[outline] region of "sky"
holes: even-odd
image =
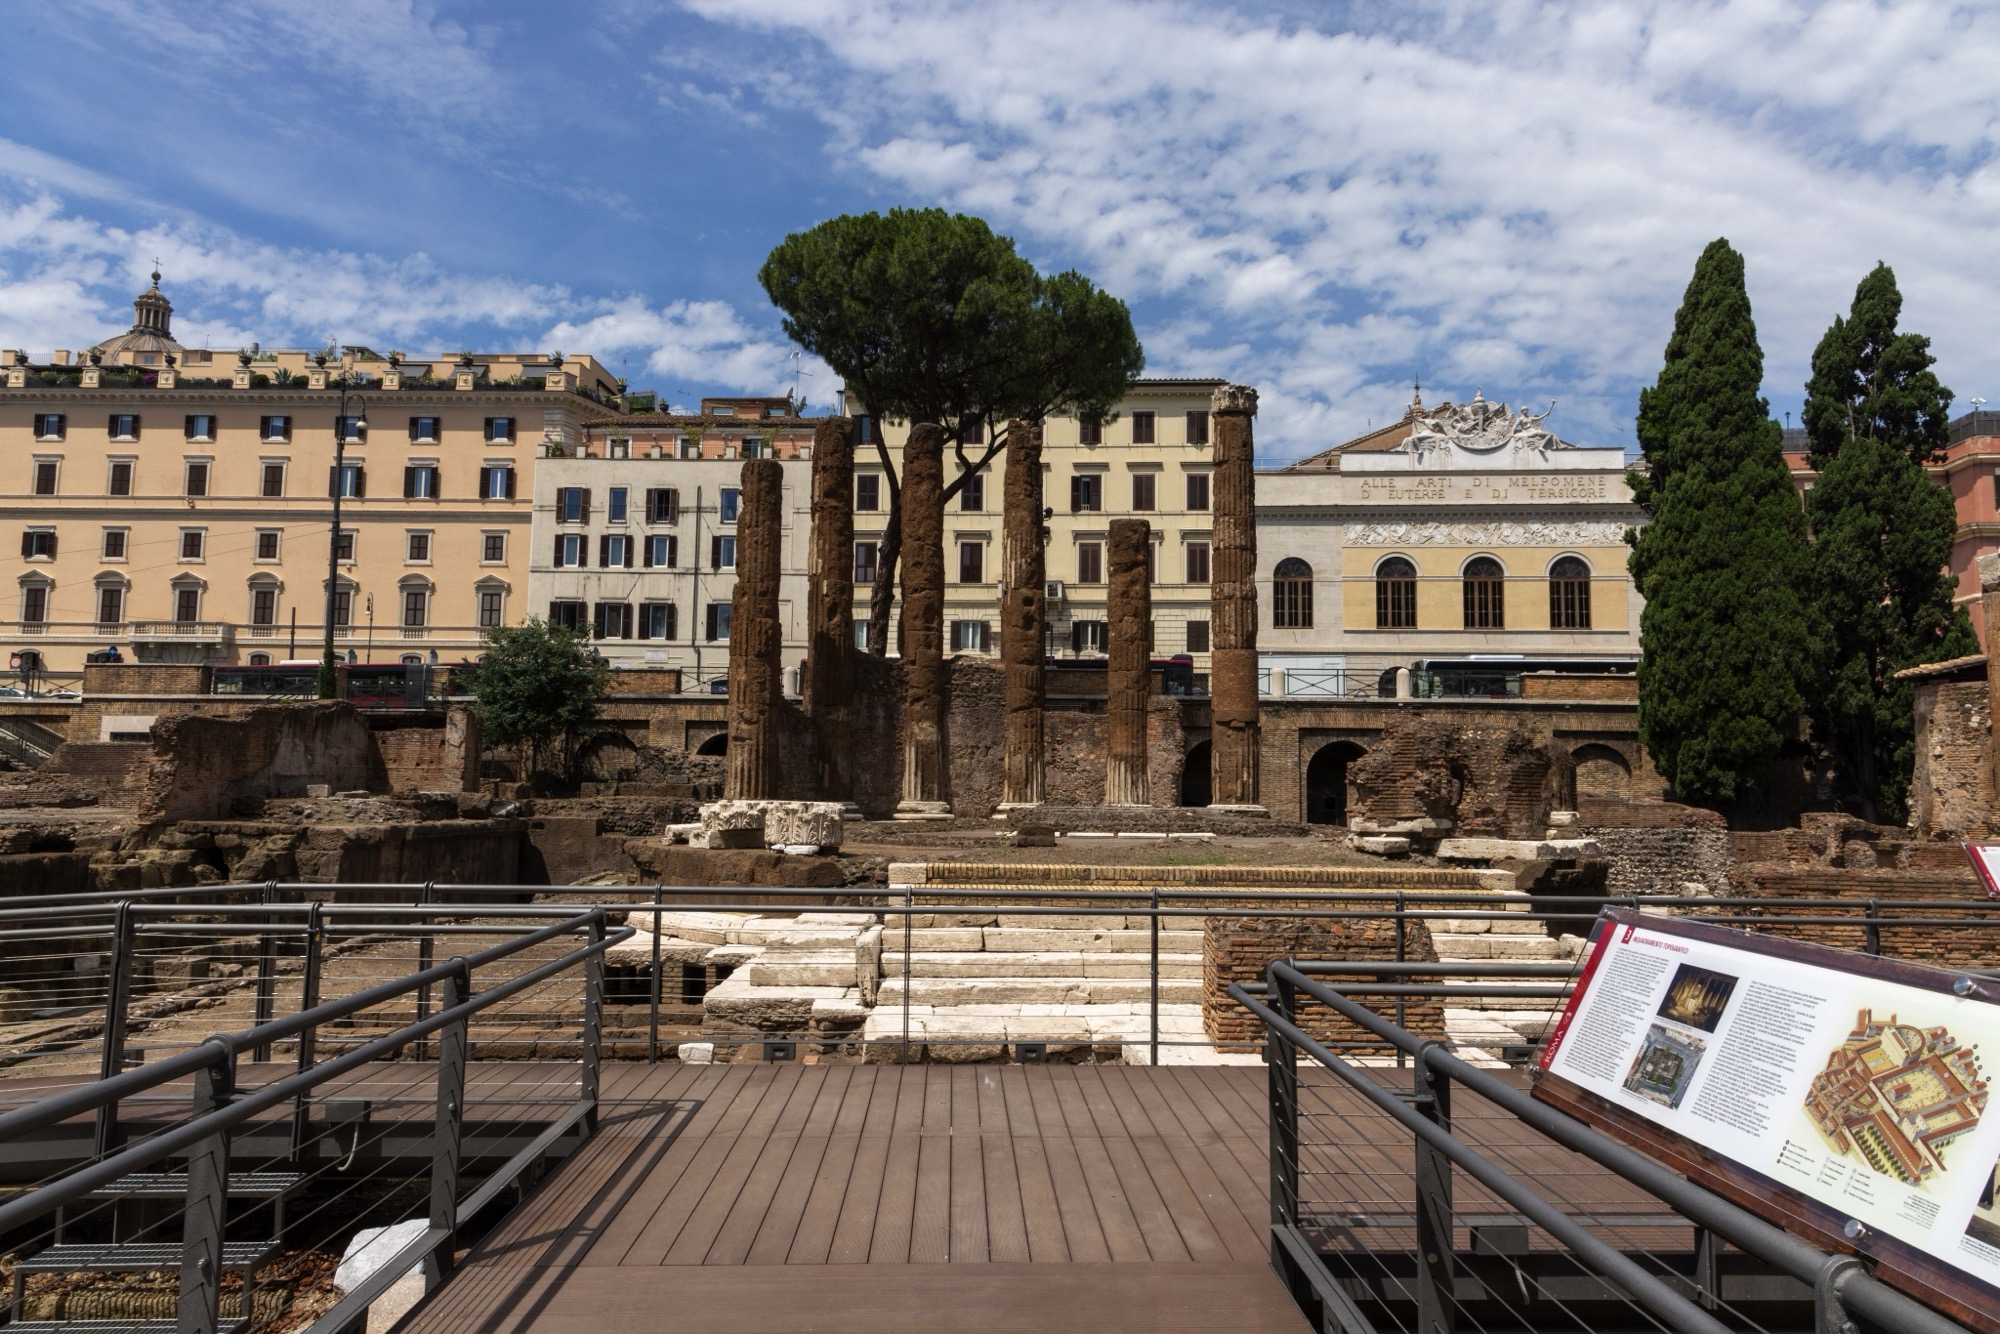
[[[2000,394],[2000,7],[1927,0],[1403,4],[756,0],[283,4],[14,0],[0,101],[0,347],[80,348],[123,328],[157,258],[183,343],[223,348],[351,343],[421,355],[462,349],[591,352],[632,383],[688,407],[703,393],[799,393],[817,411],[835,400],[836,377],[787,341],[755,271],[783,236],[842,213],[931,205],[982,215],[1046,273],[1075,267],[1130,304],[1152,375],[1221,376],[1259,388],[1258,452],[1272,462],[1302,456],[1399,417],[1419,380],[1427,403],[1472,396],[1557,407],[1549,425],[1577,444],[1632,447],[1638,390],[1655,376],[1683,287],[1704,244],[1723,235],[1745,254],[1773,415],[1797,414],[1813,345],[1877,260],[1894,267],[1905,297],[1903,327],[1929,335],[1957,407]]]

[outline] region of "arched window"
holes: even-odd
[[[1583,560],[1574,556],[1563,556],[1552,565],[1549,576],[1550,628],[1567,629],[1589,629],[1591,625],[1591,570]]]
[[[1416,612],[1416,568],[1408,558],[1393,556],[1381,562],[1376,569],[1376,607],[1378,628],[1389,629],[1415,628],[1417,623]]]
[[[1464,627],[1468,629],[1504,629],[1504,569],[1493,557],[1481,556],[1469,561],[1463,571],[1463,593]]]
[[[1278,562],[1274,572],[1273,627],[1294,629],[1311,628],[1313,623],[1313,603],[1312,570],[1309,564],[1298,558],[1287,558]]]
[[[271,666],[271,654],[262,652],[254,652],[249,655],[248,666]]]

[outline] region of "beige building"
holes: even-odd
[[[1627,572],[1626,530],[1645,522],[1627,484],[1622,449],[1575,447],[1544,428],[1542,416],[1514,412],[1477,394],[1471,402],[1426,409],[1417,401],[1396,424],[1258,477],[1260,655],[1266,695],[1293,697],[1376,695],[1517,695],[1521,673],[1560,662],[1573,670],[1628,670],[1639,653],[1639,598]]]
[[[419,362],[351,347],[331,357],[300,351],[211,352],[178,345],[157,276],[135,302],[134,328],[80,354],[0,352],[0,517],[19,539],[0,612],[9,661],[61,676],[80,671],[87,653],[115,650],[122,660],[252,664],[318,656],[326,617],[333,489],[343,492],[333,617],[338,651],[378,663],[419,656],[452,661],[476,653],[483,628],[520,622],[526,611],[535,462],[547,443],[580,442],[585,421],[616,416],[623,388],[591,357],[468,354]],[[335,471],[337,430],[345,439]]]
[[[1155,656],[1191,655],[1196,673],[1208,671],[1210,574],[1210,396],[1220,379],[1143,379],[1134,383],[1112,420],[1094,428],[1072,416],[1051,417],[1044,428],[1044,504],[1047,509],[1048,650],[1055,657],[1103,655],[1107,620],[1106,550],[1110,520],[1129,516],[1152,523],[1155,579],[1152,589]],[[946,652],[997,654],[1005,451],[945,509]],[[888,509],[888,490],[868,424],[855,465],[856,601],[857,637],[865,632],[869,595]],[[907,424],[888,423],[881,432],[899,477]],[[964,470],[949,447],[944,466],[948,486]],[[974,442],[964,452],[975,462],[985,447]]]

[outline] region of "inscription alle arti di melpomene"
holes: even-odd
[[[1493,502],[1565,500],[1603,500],[1609,498],[1607,478],[1601,475],[1512,475],[1504,478],[1392,477],[1360,479],[1360,499],[1365,502],[1438,503],[1466,500]]]

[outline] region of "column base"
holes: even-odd
[[[1004,821],[1013,813],[1025,810],[1032,810],[1046,803],[1036,802],[1002,802],[997,805],[991,819],[998,821]]]
[[[1202,809],[1213,813],[1237,815],[1262,818],[1269,818],[1269,810],[1258,804],[1212,804]]]
[[[893,813],[892,818],[899,821],[946,820],[954,818],[949,804],[941,801],[905,801],[900,802]]]
[[[841,804],[840,816],[843,822],[851,822],[862,821],[867,818],[864,812],[853,801],[848,801]]]

